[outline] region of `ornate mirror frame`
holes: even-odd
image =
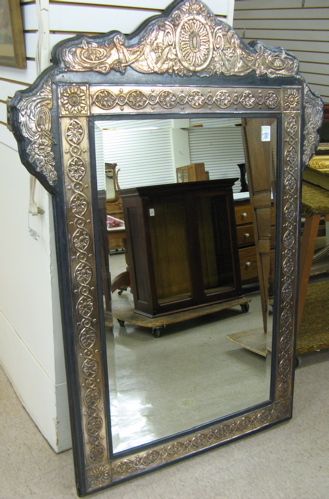
[[[161,16],[150,19],[135,33],[127,38],[117,31],[96,37],[81,36],[59,43],[53,51],[53,65],[45,71],[29,89],[17,93],[10,103],[10,122],[17,141],[22,162],[53,196],[64,336],[74,456],[78,493],[84,495],[261,429],[291,417],[292,405],[296,311],[301,172],[316,149],[322,117],[322,102],[310,90],[298,73],[298,61],[282,49],[268,48],[258,41],[246,46],[231,27],[220,21],[198,0],[175,1]],[[277,272],[278,284],[275,296],[274,329],[271,401],[241,413],[121,454],[112,455],[109,425],[109,401],[105,339],[101,318],[100,279],[97,251],[98,231],[92,144],[93,121],[111,117],[184,117],[191,114],[215,117],[240,115],[244,117],[273,117],[277,119],[279,140],[277,174],[278,195],[277,212]]]

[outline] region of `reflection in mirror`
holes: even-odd
[[[96,153],[98,192],[100,207],[103,288],[110,394],[111,430],[114,453],[152,442],[247,409],[270,400],[271,351],[275,244],[276,120],[267,118],[229,119],[194,118],[163,119],[97,122],[96,129],[102,131],[102,151]],[[114,165],[120,170],[120,191],[116,182],[112,184],[115,190],[109,193],[105,176],[104,163]]]
[[[109,201],[113,201],[117,199],[118,195],[119,186],[118,183],[118,172],[116,169],[117,164],[115,163],[105,163],[106,188],[106,199]]]

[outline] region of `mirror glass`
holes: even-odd
[[[275,227],[277,123],[274,118],[192,118],[98,121],[95,125],[96,159],[102,268],[104,323],[106,334],[108,374],[113,452],[117,453],[179,433],[234,414],[270,400],[274,269],[275,265]],[[153,277],[145,285],[155,288],[159,311],[150,313],[140,309],[131,271],[138,273],[136,267],[144,269],[145,262],[151,263]],[[149,246],[143,248],[138,244],[143,235],[138,224],[127,207],[136,188],[145,188],[137,194],[138,200],[148,198],[143,210]],[[121,185],[109,197],[105,164],[116,165],[117,182]],[[212,195],[212,185],[223,179],[228,179],[224,195]],[[183,189],[171,197],[166,194],[173,184]],[[262,204],[256,206],[253,201],[260,192],[263,197]],[[195,293],[202,297],[197,306],[192,305]],[[254,174],[255,168],[259,172],[259,161],[263,177]],[[192,202],[188,197],[195,192]],[[189,231],[196,235],[191,240]]]

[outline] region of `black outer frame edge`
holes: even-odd
[[[68,397],[72,442],[75,475],[76,485],[79,496],[84,495],[84,490],[86,490],[86,480],[84,470],[85,466],[84,453],[84,441],[83,430],[80,411],[81,401],[80,396],[75,386],[79,386],[78,367],[75,352],[74,328],[73,323],[73,305],[70,294],[65,291],[71,287],[67,238],[63,230],[63,225],[60,220],[63,216],[61,204],[61,200],[58,196],[53,198],[53,207],[57,261],[59,280],[61,311],[63,335],[64,352]]]
[[[57,189],[56,195],[53,195],[53,213],[55,236],[56,255],[57,261],[62,328],[62,335],[64,347],[64,354],[68,396],[70,423],[71,429],[74,469],[77,492],[79,496],[85,495],[87,489],[85,471],[84,435],[80,409],[81,405],[80,393],[76,388],[79,384],[79,371],[76,354],[76,347],[74,333],[74,323],[73,302],[70,291],[72,288],[70,262],[69,239],[66,224],[66,209],[64,191],[64,171],[61,167],[58,172]],[[63,150],[62,141],[60,131],[60,123],[59,119],[52,119],[52,125],[54,136],[58,139],[53,148],[56,164],[62,165],[61,151]],[[57,99],[53,98],[52,118],[55,116],[58,117],[58,108]],[[54,94],[58,91],[58,86],[53,83],[52,90]]]

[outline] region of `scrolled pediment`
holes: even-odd
[[[186,0],[168,14],[151,21],[141,33],[130,41],[123,34],[118,32],[99,38],[84,37],[61,49],[59,58],[66,69],[73,71],[93,71],[105,74],[112,70],[124,73],[128,66],[140,73],[174,74],[181,76],[190,76],[194,74],[201,76],[223,75],[228,76],[244,76],[253,71],[259,76],[266,75],[270,77],[281,76],[295,76],[298,71],[298,60],[282,49],[269,48],[258,41],[251,46],[245,44],[230,26],[216,18],[202,2],[191,0]]]

